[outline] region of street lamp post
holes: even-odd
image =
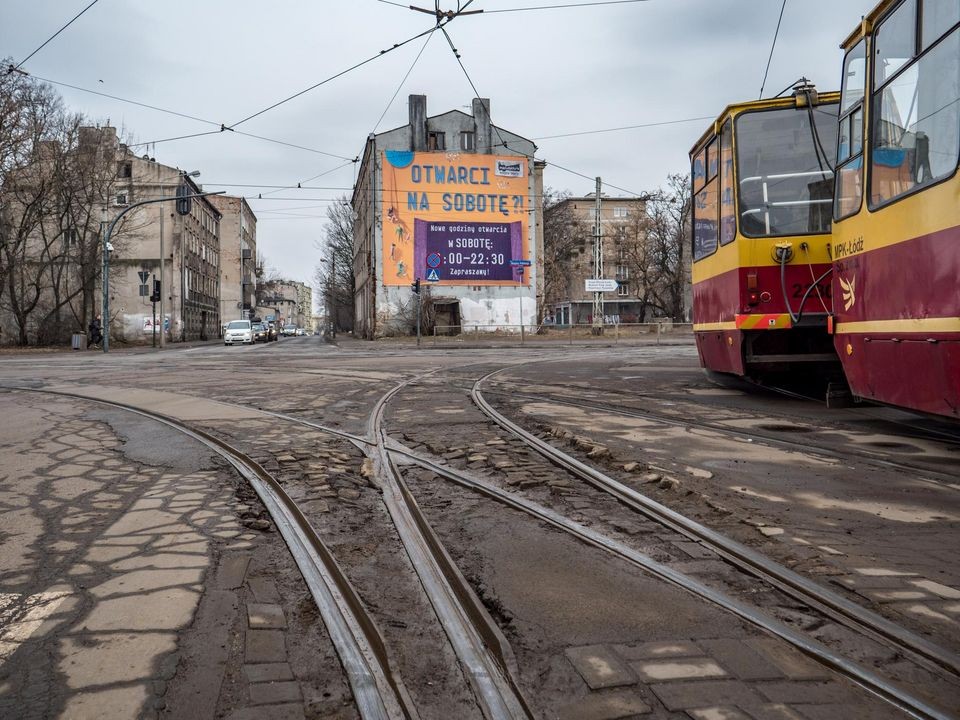
[[[125,208],[110,222],[103,240],[103,323],[103,353],[109,352],[110,311],[109,306],[109,253],[113,250],[110,240],[114,228],[119,220],[129,212],[139,207],[173,200],[198,198],[226,193],[224,191],[184,195],[179,198],[175,197],[164,197],[141,201]],[[162,279],[161,281],[161,293],[162,291]]]

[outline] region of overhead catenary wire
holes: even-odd
[[[100,0],[93,0],[88,5],[64,25],[19,63],[15,67],[11,66],[7,71],[7,74],[19,69],[29,60],[41,50],[74,22],[78,19]]]
[[[511,8],[497,9],[487,9],[480,11],[485,15],[501,13],[519,12],[560,9],[589,7],[610,5],[633,4],[643,2],[647,2],[650,0],[597,0],[592,2],[582,2],[574,3]]]
[[[372,132],[375,133],[401,90],[420,59],[427,46],[432,38],[436,28],[435,26],[428,35],[423,45],[395,91],[383,111],[374,127]]]
[[[786,3],[787,0],[783,0],[779,16],[766,66],[762,82],[758,99],[762,99],[763,93],[776,43],[778,36]]]
[[[565,138],[621,131],[661,126],[665,126],[700,121],[713,120],[715,116],[711,115],[665,121],[661,121],[594,130],[590,130],[559,134],[539,136],[532,137],[533,140],[543,140]]]
[[[230,128],[236,127],[264,114],[338,78],[386,55],[426,35],[433,33],[440,24],[432,27],[380,51],[376,54],[326,78],[304,89],[268,106],[229,125]]]
[[[237,134],[267,142],[305,151],[345,160],[351,159],[346,156],[244,131],[228,128],[221,123],[209,119],[111,94],[56,80],[29,73],[34,79],[57,86],[69,88],[81,92],[102,97],[162,113],[195,121],[219,128],[217,131],[192,134],[170,138],[130,144],[129,147],[138,147],[199,136],[205,134],[217,134],[229,130]]]

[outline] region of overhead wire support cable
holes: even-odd
[[[485,14],[532,11],[600,6],[609,5],[632,4],[643,2],[647,2],[650,0],[598,0],[593,2],[582,2],[576,3],[536,6],[499,9],[490,9],[479,11]]]
[[[715,115],[697,117],[655,122],[601,129],[534,137],[533,140],[543,140],[564,138],[620,131],[678,124],[697,121],[711,120],[715,118]]]
[[[82,10],[31,53],[19,63],[15,66],[8,67],[7,75],[17,70],[21,67],[55,38],[100,0],[93,0]]]
[[[299,97],[354,70],[359,68],[417,39],[433,32],[438,26],[434,26],[428,29],[402,41],[364,60],[296,93],[229,125],[228,128],[234,128]]]
[[[217,132],[205,134],[216,134],[223,131],[229,131],[252,138],[309,152],[328,156],[338,159],[346,160],[350,159],[345,156],[247,132],[228,127],[222,123],[208,119],[114,95],[28,73],[10,66],[8,72],[17,72],[28,75],[39,81],[118,101],[124,103],[191,120],[219,128]],[[141,143],[132,143],[129,147],[138,147],[155,143],[198,136],[206,133],[198,134]]]
[[[125,103],[192,120],[214,126],[220,127],[221,123],[180,112],[141,102],[82,87],[59,81],[53,80],[36,75],[30,75],[37,80],[51,84],[119,101]]]
[[[767,78],[769,69],[777,40],[786,3],[787,0],[783,0],[777,24],[774,35],[763,78],[758,99],[762,99],[763,92]]]
[[[377,129],[387,113],[412,72],[417,64],[436,30],[435,26],[430,32],[413,62],[401,81],[378,120],[373,129],[375,134]]]

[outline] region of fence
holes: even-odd
[[[496,342],[514,342],[520,345],[531,344],[578,344],[636,342],[660,345],[663,340],[693,342],[692,323],[675,323],[667,321],[650,323],[622,323],[605,325],[599,329],[590,324],[557,325],[553,324],[528,325],[485,325],[481,324],[434,326],[432,336],[433,345],[472,343],[477,344],[490,344]]]

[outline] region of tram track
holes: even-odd
[[[225,459],[254,489],[290,550],[324,621],[341,661],[361,717],[365,720],[417,720],[419,716],[399,675],[395,672],[381,633],[331,552],[304,515],[278,482],[255,461],[237,448],[205,431],[189,426],[165,415],[122,403],[69,392],[20,387],[7,389],[48,394],[79,399],[119,409],[151,419],[201,443]]]
[[[629,407],[579,398],[575,399],[553,395],[510,390],[501,388],[492,388],[486,392],[516,399],[544,402],[571,407],[590,409],[619,416],[649,421],[677,428],[693,428],[720,433],[752,442],[759,441],[769,446],[826,457],[844,462],[854,458],[881,469],[924,474],[930,476],[919,480],[954,490],[960,490],[956,475],[937,470],[926,465],[915,465],[885,458],[879,454],[848,446],[840,450],[821,445],[813,446],[809,443],[768,434],[755,429],[745,430],[724,423],[699,420],[688,417],[681,418],[654,410]],[[917,438],[929,441],[933,438]]]
[[[908,654],[922,658],[948,671],[952,675],[960,679],[960,655],[939,646],[787,568],[764,555],[695,521],[653,500],[548,443],[518,425],[492,407],[480,391],[483,383],[499,371],[495,371],[478,380],[471,391],[471,397],[479,409],[500,427],[521,440],[553,463],[580,478],[592,486],[614,497],[628,507],[710,548],[736,566],[769,582],[800,601],[823,610],[833,617],[882,639]]]
[[[411,461],[443,477],[538,518],[590,544],[607,549],[625,560],[656,574],[654,560],[638,558],[636,552],[555,513],[523,499],[521,495],[505,492],[488,483],[465,480],[466,474],[454,472],[410,450],[390,437],[383,427],[383,414],[387,405],[404,387],[416,382],[416,377],[398,385],[381,397],[370,416],[366,437],[341,431],[308,419],[227,402],[285,422],[299,424],[349,441],[374,461],[377,488],[383,496],[399,533],[411,532],[407,551],[412,559],[422,551],[427,555],[414,563],[418,573],[431,562],[436,568],[425,572],[436,579],[423,582],[437,586],[437,592],[448,598],[435,601],[431,590],[431,604],[448,605],[450,618],[443,623],[448,636],[462,635],[465,645],[456,651],[466,671],[486,717],[493,718],[533,717],[513,679],[513,661],[508,644],[430,527],[405,483],[396,460]],[[794,646],[890,703],[916,717],[943,718],[947,715],[828,649],[823,649],[828,655],[821,658],[819,643],[783,625],[787,634],[797,635]],[[957,658],[941,657],[936,647],[925,655],[910,647],[901,647],[909,655],[919,654],[942,668],[951,666],[956,675]],[[178,421],[119,403],[97,400],[154,418],[180,430]],[[203,438],[226,449],[232,447],[217,438],[184,425],[185,432],[208,444]],[[665,572],[658,576],[670,582],[685,582],[664,565]],[[413,705],[406,708],[401,704],[401,715],[381,715],[385,717],[416,717]],[[256,467],[268,477],[268,473],[254,463],[247,470],[256,475]],[[732,599],[731,611],[737,613],[742,603]],[[482,398],[478,387],[491,373],[475,383],[473,390]],[[517,437],[523,437],[498,422],[498,426]],[[553,456],[544,455],[552,464],[563,467]],[[585,480],[578,470],[567,467],[569,471]],[[765,628],[781,637],[787,638],[775,629]],[[97,399],[78,394],[72,396],[90,400]],[[708,596],[717,592],[705,586]],[[686,578],[687,583],[697,584],[696,579]],[[860,624],[860,630],[867,631],[866,624]],[[234,461],[229,461],[246,477]],[[731,561],[722,551],[719,555]],[[706,545],[702,538],[694,538]]]
[[[461,487],[481,494],[501,504],[519,511],[627,562],[656,577],[720,607],[753,625],[778,637],[829,669],[859,685],[883,700],[916,717],[929,718],[948,718],[946,714],[860,664],[852,661],[805,634],[797,631],[750,604],[740,601],[724,592],[655,560],[627,545],[515,493],[509,492],[486,480],[437,462],[395,441],[389,441],[389,451],[422,468]]]
[[[407,384],[407,380],[380,398],[370,415],[368,438],[361,437],[303,418],[232,403],[221,403],[255,411],[264,416],[307,427],[352,443],[373,461],[374,481],[411,562],[455,652],[483,716],[489,720],[530,720],[536,716],[524,699],[516,681],[516,662],[505,638],[433,532],[386,449],[381,426],[383,409],[390,398]],[[123,403],[60,390],[7,386],[6,390],[43,393],[95,402],[150,418],[206,445],[230,463],[252,486],[287,544],[327,626],[341,660],[363,720],[419,720],[418,711],[394,667],[379,629],[332,553],[278,481],[246,453],[214,435],[167,416]]]

